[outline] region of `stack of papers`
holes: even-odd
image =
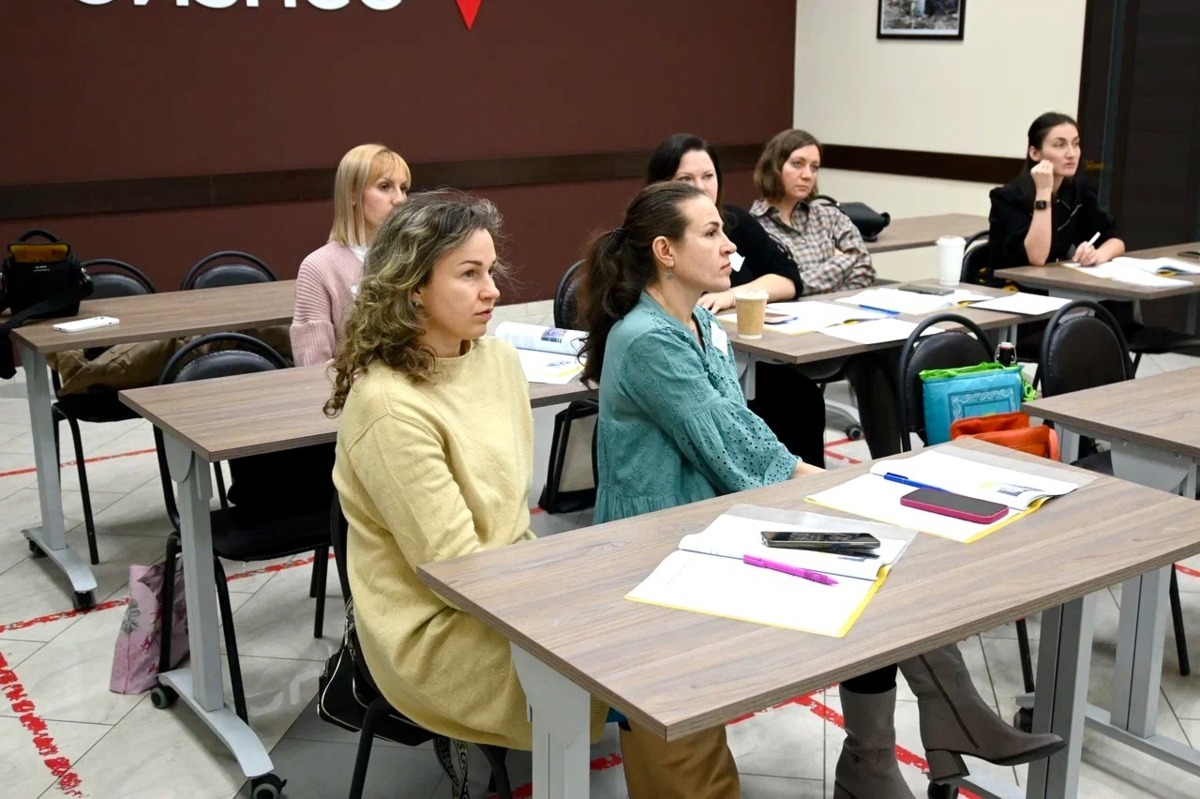
[[[843,324],[850,321],[862,321],[885,318],[888,314],[822,301],[802,301],[771,303],[767,307],[768,314],[778,314],[792,317],[787,321],[767,324],[766,330],[796,335],[816,331],[824,328]],[[721,321],[736,323],[736,313],[728,313],[718,317]]]
[[[837,637],[846,633],[884,581],[889,568],[897,562],[916,532],[892,526],[801,512],[788,512],[737,504],[702,531],[682,538],[678,550],[670,555],[627,596],[629,600]],[[877,560],[767,547],[761,541],[763,530],[869,532],[881,541]],[[836,585],[827,585],[773,570],[748,565],[741,559],[747,554],[819,572],[836,579]]]
[[[990,295],[978,294],[966,289],[958,289],[949,294],[939,296],[888,288],[868,289],[851,296],[839,298],[838,302],[884,312],[923,315],[964,303],[980,301],[989,299]]]
[[[1200,264],[1192,263],[1179,259],[1167,257],[1148,259],[1143,259],[1124,256],[1113,258],[1112,264],[1130,267],[1154,274],[1166,275],[1175,274],[1200,275]]]
[[[874,344],[906,340],[917,327],[916,323],[889,317],[872,321],[825,328],[818,332],[841,339],[862,344]],[[942,328],[932,326],[923,331],[923,336],[943,332]]]
[[[974,304],[974,308],[999,312],[1029,315],[1040,315],[1052,313],[1072,301],[1068,298],[1054,297],[1018,292],[1013,292],[1000,297]]]
[[[567,384],[582,372],[584,361],[578,354],[586,337],[585,332],[544,326],[510,322],[503,322],[496,328],[495,337],[508,342],[517,348],[519,359],[528,382],[562,385]]]
[[[1093,277],[1109,279],[1119,282],[1150,287],[1166,287],[1187,286],[1191,285],[1190,281],[1174,278],[1162,277],[1146,269],[1141,265],[1131,265],[1128,261],[1138,259],[1115,259],[1114,261],[1101,263],[1094,266],[1082,266],[1067,262],[1065,266],[1078,270]]]
[[[809,496],[807,500],[818,504],[966,543],[978,540],[1039,507],[1048,498],[1068,494],[1082,483],[1056,479],[1020,470],[1023,464],[1012,460],[1013,469],[947,453],[943,450],[928,450],[908,459],[882,461],[873,465],[869,473],[834,488]],[[1008,506],[1009,510],[1001,519],[990,524],[980,524],[902,505],[899,499],[919,487],[929,487]],[[1010,459],[995,457],[994,461],[1006,462]],[[1064,476],[1076,476],[1061,471]]]

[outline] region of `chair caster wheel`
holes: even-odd
[[[942,783],[930,783],[927,790],[928,799],[956,799],[959,795],[959,788],[953,785]]]
[[[283,787],[286,785],[286,781],[273,774],[267,774],[262,776],[251,779],[251,790],[250,794],[253,799],[277,799],[281,796]]]
[[[94,590],[84,592],[75,592],[74,597],[74,605],[76,609],[81,611],[88,610],[94,607],[96,603]]]
[[[157,709],[166,709],[175,704],[179,697],[177,692],[173,689],[164,685],[157,685],[151,689],[150,696],[151,704]]]
[[[1027,733],[1032,732],[1033,720],[1033,710],[1030,708],[1019,708],[1014,717],[1013,726],[1017,729]]]
[[[34,540],[29,540],[28,543],[29,550],[33,558],[37,559],[46,558],[46,553]]]
[[[855,441],[860,440],[864,437],[863,429],[859,426],[850,426],[845,429],[845,435],[850,439]]]

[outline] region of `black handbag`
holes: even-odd
[[[54,235],[42,230],[31,230],[22,235],[18,241],[8,246],[8,254],[0,265],[0,310],[11,309],[11,316],[0,324],[0,378],[9,379],[16,375],[9,332],[30,320],[75,316],[78,312],[80,301],[92,293],[92,282],[67,244],[58,240]],[[38,238],[46,241],[31,241]]]
[[[872,242],[876,240],[878,236],[890,223],[890,214],[877,212],[865,203],[857,202],[840,203],[826,195],[818,195],[813,201],[823,200],[837,208],[847,216],[859,231],[865,241]]]
[[[594,506],[596,498],[597,470],[595,447],[595,436],[599,407],[597,399],[585,399],[571,402],[566,409],[556,414],[553,438],[547,473],[547,480],[538,502],[540,508],[549,513],[565,513],[579,511]]]

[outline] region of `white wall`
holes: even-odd
[[[1041,113],[1052,110],[1077,113],[1086,0],[971,0],[966,6],[964,41],[880,40],[875,38],[878,0],[797,0],[796,68],[793,125],[811,132],[824,142],[871,147],[1023,158],[1027,125]],[[826,163],[820,178],[821,191],[842,200],[860,200],[896,218],[955,212],[987,214],[990,185],[838,170],[835,163]],[[878,255],[874,263],[882,276],[898,280],[933,275],[937,262],[930,249]]]

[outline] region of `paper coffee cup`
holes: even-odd
[[[960,282],[965,246],[965,240],[958,236],[942,236],[937,240],[938,258],[938,284],[944,286],[955,286]]]
[[[737,320],[737,330],[739,337],[746,339],[757,339],[762,337],[768,296],[767,291],[760,289],[735,289],[733,293],[735,304]]]

